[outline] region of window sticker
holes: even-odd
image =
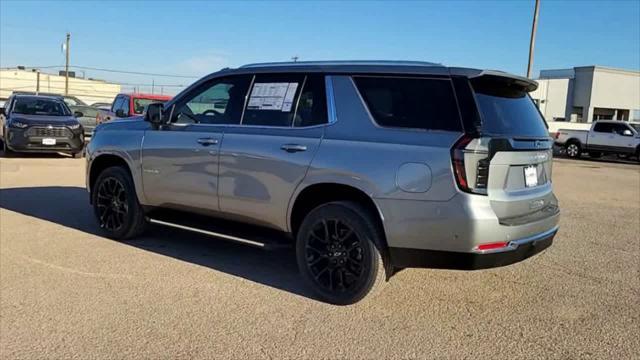
[[[249,110],[274,110],[286,112],[290,112],[291,110],[298,84],[295,82],[293,83],[255,83],[251,93],[247,108]]]

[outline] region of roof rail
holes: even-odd
[[[432,67],[436,66],[439,67],[444,65],[438,63],[419,61],[405,61],[383,60],[338,60],[336,61],[308,61],[286,62],[271,62],[247,64],[239,67],[242,68],[255,68],[266,67],[289,66],[324,66],[347,65],[377,65],[381,66],[386,65],[391,66],[395,65],[400,66],[427,66]]]

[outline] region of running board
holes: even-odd
[[[172,212],[170,213],[151,214],[146,218],[150,223],[165,226],[197,233],[246,245],[267,250],[272,250],[282,248],[291,247],[292,243],[285,234],[271,229],[259,227],[251,225],[243,224],[197,215]]]

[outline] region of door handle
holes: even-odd
[[[214,145],[218,144],[218,140],[213,138],[200,138],[196,141],[200,144],[204,146]]]
[[[281,146],[281,149],[290,153],[306,151],[307,150],[307,146],[298,144],[285,144]]]

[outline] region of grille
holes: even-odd
[[[481,189],[486,189],[488,181],[489,169],[490,162],[488,158],[478,161],[477,165],[476,186],[474,187]]]
[[[27,132],[27,136],[42,137],[59,137],[57,138],[66,137],[71,137],[71,132],[65,127],[30,127]]]

